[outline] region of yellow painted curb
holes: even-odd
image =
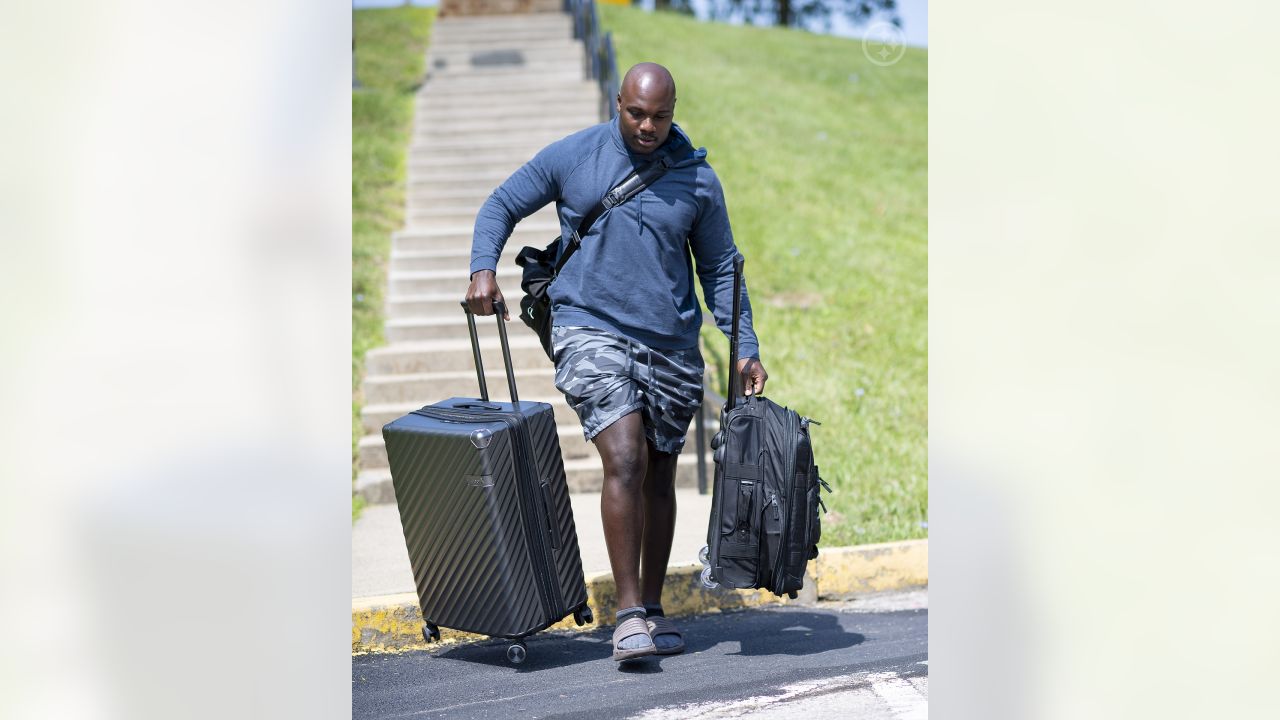
[[[799,602],[810,601],[816,598],[839,598],[853,595],[924,586],[928,585],[928,540],[916,540],[860,546],[822,549],[818,558],[809,563],[805,590],[801,591]],[[408,593],[352,600],[352,654],[390,653],[431,648],[422,637],[423,622],[416,594]],[[708,590],[700,582],[701,564],[668,567],[663,596],[664,611],[671,616],[713,613],[725,610],[791,602],[763,590],[738,591],[719,588]],[[608,624],[617,610],[616,589],[611,573],[600,573],[586,578],[588,602],[598,623],[578,628],[571,616],[552,626],[550,630],[589,631]],[[441,628],[441,641],[433,646],[485,639],[484,636]]]
[[[826,549],[821,550],[818,557],[809,563],[808,574],[814,579],[817,595],[822,598],[839,598],[853,595],[924,586],[928,585],[928,540],[917,540]]]

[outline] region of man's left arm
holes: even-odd
[[[721,185],[712,171],[699,178],[699,213],[691,230],[689,240],[705,301],[722,333],[731,338],[732,328],[733,288],[733,262],[738,252],[733,238]],[[750,395],[763,392],[768,375],[760,359],[759,343],[753,328],[751,306],[744,277],[741,288],[741,319],[739,325],[739,352],[738,371],[744,393]]]

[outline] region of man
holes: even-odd
[[[673,122],[677,88],[669,72],[659,64],[641,63],[627,71],[617,97],[617,119],[580,131],[545,148],[495,190],[478,213],[474,231],[468,304],[475,314],[492,315],[494,302],[504,300],[493,271],[516,222],[555,200],[562,229],[561,253],[585,214],[631,172],[658,157],[669,157],[670,169],[642,193],[602,214],[550,288],[556,385],[579,415],[586,438],[595,443],[603,463],[602,520],[619,602],[613,659],[682,652],[683,635],[663,614],[661,596],[674,530],[676,505],[673,487],[677,460],[693,415],[701,403],[704,366],[697,344],[702,315],[693,286],[693,263],[718,327],[728,335],[731,328],[734,245],[721,187],[705,156]],[[768,376],[761,363],[744,284],[738,370],[746,394],[762,392]]]

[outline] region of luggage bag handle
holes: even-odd
[[[504,302],[498,301],[493,303],[499,331],[500,342],[512,404],[519,403],[518,398],[504,316],[506,310]],[[467,302],[464,300],[460,303],[466,314],[470,338],[480,391],[480,399],[487,402],[489,398],[474,315]]]
[[[741,306],[741,285],[745,259],[740,253],[735,256],[733,263],[734,274],[733,281],[732,324],[730,347],[728,396],[726,403],[725,412],[732,410],[736,403],[737,392],[736,388],[741,383],[737,369],[738,359],[739,330]]]

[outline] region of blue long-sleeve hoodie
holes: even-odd
[[[663,350],[696,347],[702,315],[692,282],[695,262],[704,297],[719,327],[727,336],[731,331],[734,243],[720,182],[706,159],[706,148],[694,148],[686,134],[674,123],[667,141],[656,153],[667,153],[675,162],[661,178],[630,200],[603,213],[549,289],[555,323],[598,328]],[[479,211],[474,229],[470,271],[493,270],[516,223],[555,200],[561,229],[561,252],[587,212],[615,185],[656,156],[633,153],[624,142],[616,119],[585,129],[549,145],[495,189]],[[745,280],[742,289],[739,357],[759,357],[759,346],[752,325]]]

